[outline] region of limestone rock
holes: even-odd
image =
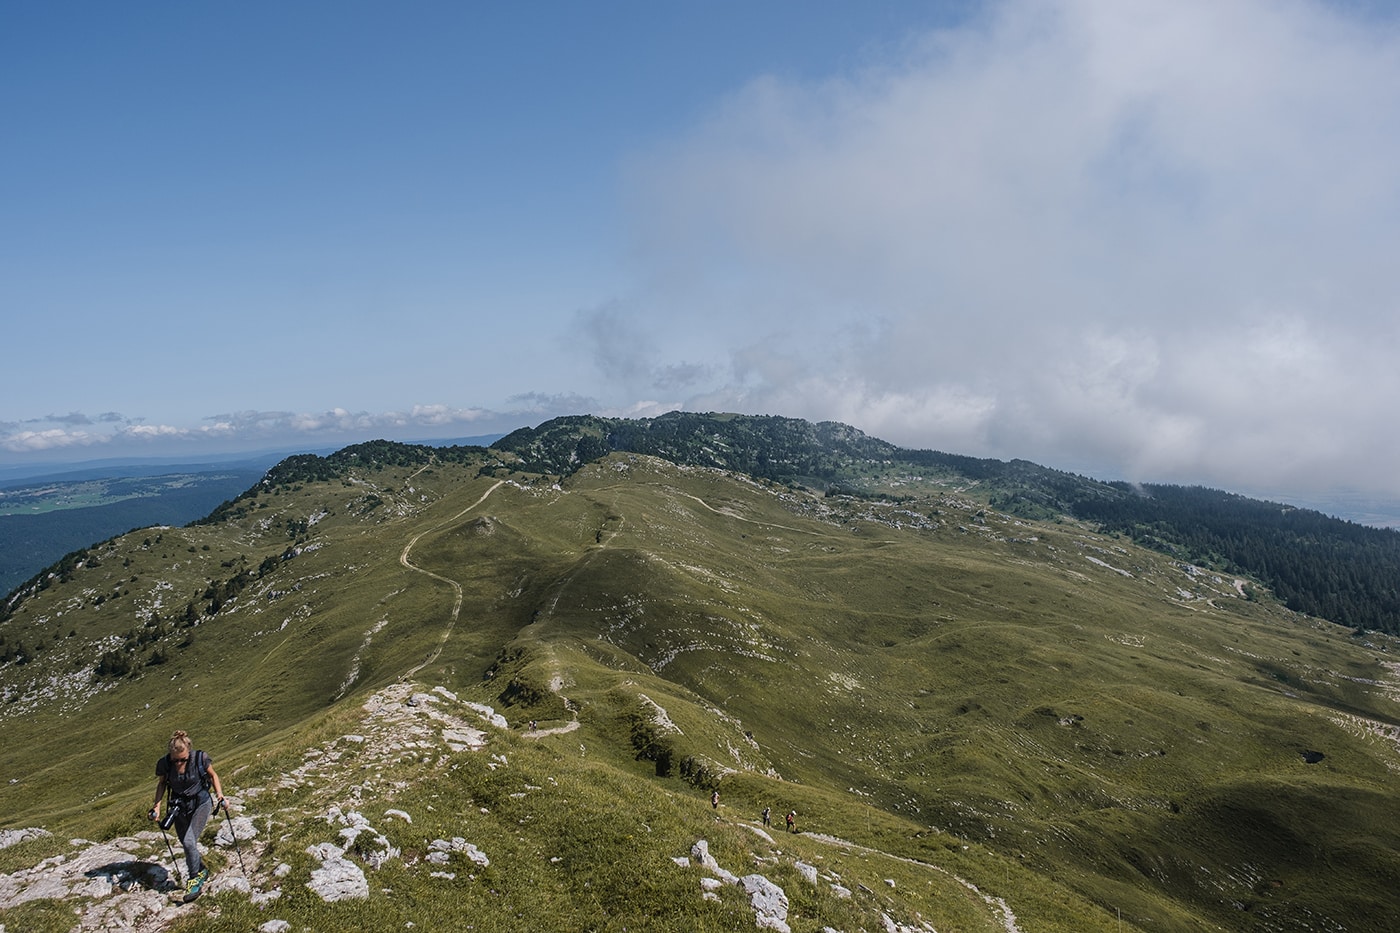
[[[451,840],[437,839],[430,843],[427,860],[435,864],[448,864],[452,853],[462,853],[472,862],[482,867],[487,867],[490,863],[489,858],[473,844],[469,843],[462,837],[455,837]]]
[[[228,848],[251,840],[258,834],[253,820],[245,816],[239,816],[230,821],[226,819],[219,824],[214,840],[214,844],[221,847]]]
[[[328,842],[309,847],[306,852],[321,860],[321,866],[312,872],[307,887],[327,902],[365,898],[369,896],[368,882],[363,872],[358,866],[344,858],[344,850]]]
[[[692,846],[691,857],[704,868],[726,883],[733,884],[738,883],[738,877],[720,866],[709,851],[707,840],[699,840]]]
[[[36,827],[0,830],[0,849],[34,838],[50,835],[49,831]]]
[[[761,928],[776,930],[780,933],[790,933],[790,928],[786,921],[789,905],[788,899],[782,888],[761,875],[751,874],[740,879],[739,884],[749,895],[751,905],[755,911],[757,925]]]

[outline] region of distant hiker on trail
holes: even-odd
[[[211,875],[203,866],[198,841],[215,808],[223,803],[221,782],[206,752],[194,750],[186,731],[176,731],[169,740],[167,754],[158,760],[155,768],[157,779],[154,803],[147,816],[152,820],[160,820],[162,798],[168,796],[170,815],[178,837],[184,849],[188,881],[185,894],[186,901],[196,898]],[[210,795],[211,787],[215,796]]]
[[[766,827],[771,826],[771,807],[765,806],[762,812],[762,824]]]
[[[792,833],[796,832],[796,814],[795,810],[790,810],[786,815],[786,822],[787,830]]]
[[[717,789],[712,792],[711,799],[712,808],[718,809],[717,808],[719,804],[720,795]]]

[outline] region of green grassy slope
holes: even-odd
[[[272,914],[307,927],[533,929],[749,929],[755,917],[737,888],[701,899],[697,870],[673,864],[701,837],[736,875],[760,870],[789,893],[791,929],[885,929],[885,921],[953,930],[1174,930],[1384,929],[1397,904],[1400,832],[1395,669],[1386,642],[1288,612],[1239,583],[1065,523],[1038,523],[991,511],[934,483],[899,478],[901,502],[825,497],[728,473],[616,453],[562,479],[510,471],[484,452],[352,466],[318,480],[264,486],[216,523],[116,538],[66,581],[27,596],[0,628],[7,645],[24,639],[31,660],[0,666],[0,824],[47,827],[55,835],[0,851],[0,870],[12,873],[66,849],[68,837],[127,839],[144,830],[153,764],[171,730],[184,727],[208,750],[260,834],[249,842],[253,888],[282,892],[269,909],[230,889],[172,922],[177,930],[247,930]],[[302,884],[316,866],[306,847],[335,837],[330,806],[361,810],[400,850],[371,875],[368,899],[326,905]],[[403,695],[435,688],[504,713],[506,730],[458,710],[486,739],[482,751],[455,750],[442,732],[375,731],[375,710],[404,708]],[[11,928],[71,929],[72,902],[39,900],[0,911]],[[462,835],[492,856],[484,869],[453,856],[451,879],[433,876],[429,842]],[[763,807],[798,810],[801,833],[765,839],[749,828]],[[128,674],[98,676],[101,658],[126,658]],[[154,862],[164,858],[159,835],[144,841]]]
[[[655,418],[625,419],[582,416],[554,419],[535,428],[523,428],[499,440],[498,446],[519,456],[528,469],[565,474],[609,451],[656,455],[674,462],[733,470],[779,482],[801,481],[816,488],[900,498],[909,479],[961,489],[1001,512],[1044,521],[1070,515],[1187,561],[1253,577],[1273,590],[1291,608],[1357,628],[1400,635],[1400,536],[1390,529],[1369,528],[1312,511],[1205,488],[1105,482],[1019,460],[1007,462],[924,450],[902,449],[843,424],[777,417],[673,411]]]

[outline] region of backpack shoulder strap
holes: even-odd
[[[210,761],[209,755],[201,750],[196,750],[194,754],[195,762],[201,781],[202,789],[209,790],[212,783],[208,772]]]

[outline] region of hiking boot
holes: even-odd
[[[201,869],[196,875],[191,878],[186,888],[184,899],[187,903],[198,898],[204,886],[210,877],[209,869]]]

